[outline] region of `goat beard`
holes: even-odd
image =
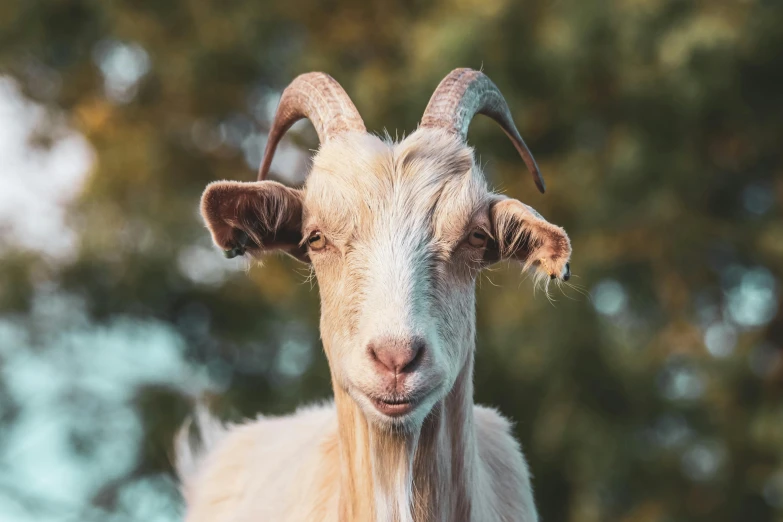
[[[371,427],[369,440],[374,489],[376,520],[380,522],[412,522],[413,480],[413,464],[419,437],[419,433],[397,430],[387,430]]]
[[[469,435],[472,418],[470,406],[462,403],[471,397],[470,390],[460,387],[458,391],[437,402],[421,426],[412,430],[393,429],[370,422],[355,402],[345,392],[336,394],[340,420],[343,477],[344,495],[347,490],[351,498],[344,498],[343,520],[386,522],[402,522],[448,520],[468,520],[472,511],[466,489],[472,462],[462,454],[473,442]],[[458,424],[449,427],[449,416]],[[468,413],[467,418],[457,414],[463,410]],[[461,377],[470,378],[470,368]]]
[[[343,492],[343,501],[342,515],[345,520],[357,521],[372,520],[376,522],[413,522],[413,465],[419,438],[418,430],[391,429],[387,426],[379,426],[369,420],[356,402],[343,389],[335,389],[335,396],[339,420]]]

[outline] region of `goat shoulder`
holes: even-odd
[[[216,421],[202,417],[197,420],[202,433],[203,447],[194,448],[183,435],[176,444],[177,466],[188,507],[185,522],[246,522],[262,520],[327,520],[337,512],[337,480],[324,480],[329,477],[336,479],[339,468],[335,409],[331,404],[300,409],[294,415],[282,417],[261,417],[251,422],[216,429]]]
[[[525,522],[537,522],[538,518],[534,503],[528,466],[519,444],[513,436],[511,423],[495,409],[476,405],[474,409],[474,414],[479,460],[479,469],[478,486],[481,491],[473,499],[479,501],[478,510],[482,515],[480,520],[491,520]]]

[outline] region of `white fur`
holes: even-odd
[[[442,131],[422,128],[400,143],[384,142],[372,135],[353,133],[328,141],[317,154],[306,186],[301,193],[303,238],[318,229],[328,240],[328,247],[308,254],[318,280],[322,305],[321,334],[332,374],[335,395],[334,404],[301,410],[287,418],[260,418],[252,423],[220,429],[203,415],[199,422],[209,441],[203,452],[194,454],[187,437],[180,437],[177,450],[190,522],[323,521],[360,522],[537,521],[527,466],[506,420],[495,411],[474,405],[472,380],[475,327],[475,280],[487,253],[466,243],[467,236],[478,227],[496,236],[498,256],[518,259],[525,267],[534,267],[546,277],[563,275],[571,251],[566,234],[525,205],[490,193],[471,151],[459,138]],[[427,347],[419,367],[402,380],[380,373],[367,351],[370,343],[388,339],[423,339]],[[388,417],[375,408],[373,400],[393,392],[422,398],[415,411],[402,418]]]
[[[323,486],[337,481],[337,463],[322,454],[322,448],[334,443],[337,437],[336,414],[333,404],[300,409],[293,415],[279,418],[261,417],[250,423],[226,427],[213,445],[196,454],[197,464],[183,479],[183,489],[188,505],[187,522],[311,521],[338,522],[338,489]],[[475,487],[471,488],[481,508],[474,512],[473,520],[532,522],[538,520],[533,502],[528,470],[517,443],[511,436],[509,422],[493,409],[475,406],[474,413],[479,463]],[[413,520],[409,505],[399,506],[396,498],[386,498],[386,509],[381,509],[377,519],[383,520],[398,509],[407,514],[399,520]],[[506,512],[508,500],[501,497],[512,494],[521,497],[522,512]],[[410,492],[401,492],[400,500],[409,498]],[[210,429],[215,429],[214,419],[209,419]],[[178,448],[178,455],[192,449]],[[324,508],[324,518],[313,518],[321,515],[320,508]]]

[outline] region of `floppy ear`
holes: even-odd
[[[302,192],[273,181],[248,182],[218,181],[208,185],[201,199],[201,213],[216,245],[223,250],[226,257],[231,258],[247,252],[256,257],[270,250],[279,250],[307,262],[306,250],[301,248]]]
[[[524,268],[534,267],[553,279],[558,278],[565,280],[570,279],[570,270],[569,261],[571,254],[570,240],[563,229],[548,222],[535,210],[517,200],[495,195],[490,205],[490,218],[494,239],[487,248],[486,260],[492,262],[507,259],[514,259],[522,263]]]

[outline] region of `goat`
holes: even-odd
[[[499,123],[524,159],[541,193],[545,186],[534,159],[514,125],[508,105],[495,84],[480,71],[457,68],[442,81],[430,99],[418,129],[398,143],[368,134],[358,111],[340,85],[326,73],[301,74],[284,91],[271,129],[257,182],[211,182],[202,196],[201,211],[214,242],[230,257],[247,253],[255,258],[276,249],[312,265],[319,285],[321,304],[321,336],[331,373],[334,401],[278,418],[262,417],[246,424],[223,427],[210,420],[201,423],[207,445],[195,448],[180,434],[176,451],[189,522],[312,521],[355,522],[538,521],[527,464],[507,420],[494,410],[474,404],[472,379],[475,344],[475,282],[480,269],[500,260],[515,260],[545,279],[569,280],[571,247],[568,235],[522,202],[491,193],[465,137],[474,114],[483,113]],[[296,120],[310,118],[321,141],[304,188],[296,189],[265,179],[279,140]]]

